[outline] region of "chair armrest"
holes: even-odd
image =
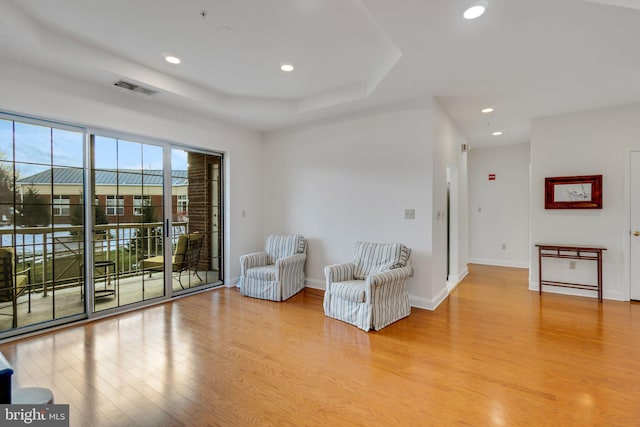
[[[354,263],[344,263],[342,264],[338,264],[326,266],[324,269],[325,276],[328,284],[335,282],[347,281],[348,280],[353,280],[353,273],[355,265]]]
[[[28,289],[29,291],[29,299],[31,292],[31,264],[26,264],[29,266],[25,269],[20,271],[15,272],[14,278],[15,294],[16,298],[20,296]],[[30,300],[29,302],[29,313],[30,311]],[[23,282],[26,278],[26,283]]]
[[[282,290],[288,294],[293,291],[291,287],[295,284],[304,286],[304,268],[307,254],[301,253],[299,254],[295,254],[291,256],[282,258],[276,260],[276,281],[282,281]],[[294,278],[302,278],[302,282]]]
[[[31,284],[31,264],[29,263],[27,268],[23,270],[15,272],[15,276],[26,274],[28,279],[28,284]]]
[[[368,276],[367,280],[372,287],[376,287],[385,285],[390,284],[395,284],[404,282],[412,273],[412,267],[408,266],[388,270],[383,272]]]
[[[292,265],[295,265],[300,263],[304,264],[306,258],[306,254],[301,253],[299,254],[295,254],[291,256],[282,258],[276,260],[276,266],[279,270],[282,268],[286,268]]]
[[[406,266],[385,271],[377,274],[371,275],[366,278],[367,284],[365,297],[366,301],[372,304],[376,304],[380,301],[394,295],[398,296],[407,294],[407,287],[406,285],[407,279],[412,273],[412,267]]]
[[[252,268],[267,265],[267,253],[263,251],[262,252],[258,252],[244,255],[240,257],[241,271],[241,275],[245,277],[246,270]]]

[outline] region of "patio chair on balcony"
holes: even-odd
[[[84,280],[83,265],[84,267],[84,252],[83,235],[80,233],[75,235],[65,236],[53,236],[52,240],[53,244],[52,259],[50,257],[47,261],[54,264],[51,272],[47,272],[45,282],[43,286],[43,296],[47,296],[48,292],[48,284],[52,287],[54,283],[57,288],[61,283],[63,287],[74,286],[80,286],[82,295],[82,287]],[[98,251],[93,253],[97,255]]]
[[[25,270],[14,272],[14,255],[13,248],[8,248],[4,247],[0,249],[0,303],[5,303],[9,302],[12,309],[12,314],[10,314],[13,318],[12,325],[13,329],[17,327],[17,299],[27,291],[29,296],[28,301],[28,311],[31,312],[31,285],[30,266]],[[10,305],[3,305],[0,309],[8,307]],[[1,312],[0,315],[9,315]]]
[[[178,238],[174,254],[172,257],[172,272],[179,272],[178,279],[180,286],[184,289],[181,279],[182,272],[188,271],[193,271],[194,274],[201,282],[202,280],[198,274],[197,267],[200,255],[202,244],[204,239],[202,234],[197,232],[189,234],[181,234]],[[145,271],[149,270],[149,277],[155,271],[164,271],[164,256],[160,255],[142,260],[140,263],[140,268]]]

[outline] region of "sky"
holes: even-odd
[[[52,166],[83,168],[83,130],[79,128],[62,129],[0,119],[0,160],[13,161],[14,141],[15,136],[15,159],[19,177],[23,178],[48,169]],[[162,169],[163,146],[159,146],[112,138],[96,136],[95,141],[95,169]],[[171,149],[171,162],[173,170],[188,170],[187,151],[179,149]]]

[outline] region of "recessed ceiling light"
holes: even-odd
[[[294,66],[292,64],[284,63],[286,64],[282,64],[280,68],[281,68],[282,71],[287,72],[291,72],[294,70]]]
[[[486,107],[481,110],[481,112],[486,114],[489,113],[493,112],[494,110],[494,108],[492,107]]]
[[[503,134],[503,132],[501,131],[496,131],[491,134],[494,136],[499,136]]]
[[[463,13],[464,18],[470,20],[475,19],[483,15],[488,5],[488,1],[481,0],[472,4],[469,8],[465,10],[464,15]]]
[[[175,64],[179,64],[181,63],[181,59],[175,56],[171,55],[165,55],[165,59],[168,63]]]

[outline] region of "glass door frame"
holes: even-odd
[[[220,224],[218,230],[219,260],[218,264],[219,274],[218,280],[210,283],[206,283],[192,288],[173,290],[173,286],[172,279],[168,281],[167,287],[171,288],[171,292],[166,294],[175,297],[196,293],[213,288],[224,286],[224,274],[225,248],[224,243],[225,229],[224,202],[225,198],[224,183],[224,153],[175,143],[169,144],[169,175],[171,175],[172,166],[171,163],[171,152],[173,149],[186,151],[219,158],[220,162],[219,182],[220,180],[218,197],[220,206],[218,223]],[[171,247],[173,227],[172,208],[172,196],[167,199],[169,207],[165,205],[165,210],[168,214],[165,218],[165,226],[167,223],[170,231],[169,236],[165,233],[165,242],[169,240],[169,254],[173,253]],[[165,174],[165,187],[171,189],[172,187],[171,176],[167,177]]]
[[[167,290],[171,282],[171,268],[167,269],[166,265],[171,265],[171,258],[172,254],[170,241],[167,237],[167,221],[167,199],[171,208],[171,197],[167,198],[167,190],[172,182],[167,183],[167,177],[171,175],[167,171],[167,161],[170,165],[170,142],[165,140],[146,137],[133,134],[94,127],[86,127],[86,151],[88,152],[85,172],[88,176],[85,180],[86,186],[85,191],[88,196],[85,202],[85,220],[90,232],[85,232],[85,246],[92,249],[87,252],[85,265],[94,265],[93,237],[95,232],[92,204],[95,197],[93,190],[94,183],[91,178],[93,166],[91,156],[91,141],[93,136],[98,136],[158,147],[162,148],[163,172],[162,202],[163,210],[163,253],[164,259],[163,284],[164,294],[153,298],[145,299],[143,295],[141,300],[124,305],[120,305],[95,312],[95,298],[84,298],[89,319],[99,318],[148,306],[170,299],[172,295]],[[88,295],[94,295],[96,287],[94,269],[85,268],[85,274],[91,289],[84,288]],[[169,241],[169,245],[167,253],[167,241]]]
[[[95,127],[85,127],[87,161],[85,169],[85,222],[86,226],[85,241],[86,248],[92,248],[94,227],[91,203],[95,196],[92,191],[90,150],[91,138],[95,135],[162,147],[163,151],[163,230],[164,280],[164,296],[144,300],[95,312],[94,298],[85,298],[85,306],[87,317],[91,320],[152,305],[178,297],[224,286],[224,271],[225,251],[224,238],[225,232],[224,211],[225,189],[224,182],[224,153],[176,143],[166,140],[147,137]],[[217,281],[205,284],[192,288],[173,290],[173,279],[172,268],[165,267],[172,265],[173,248],[172,187],[172,174],[171,153],[172,149],[183,150],[220,158],[219,215],[219,264],[219,277]],[[85,272],[86,282],[91,286],[85,286],[85,291],[92,296],[95,288],[95,277],[93,269],[86,268],[87,265],[93,265],[94,257],[93,250],[87,250],[85,257]]]

